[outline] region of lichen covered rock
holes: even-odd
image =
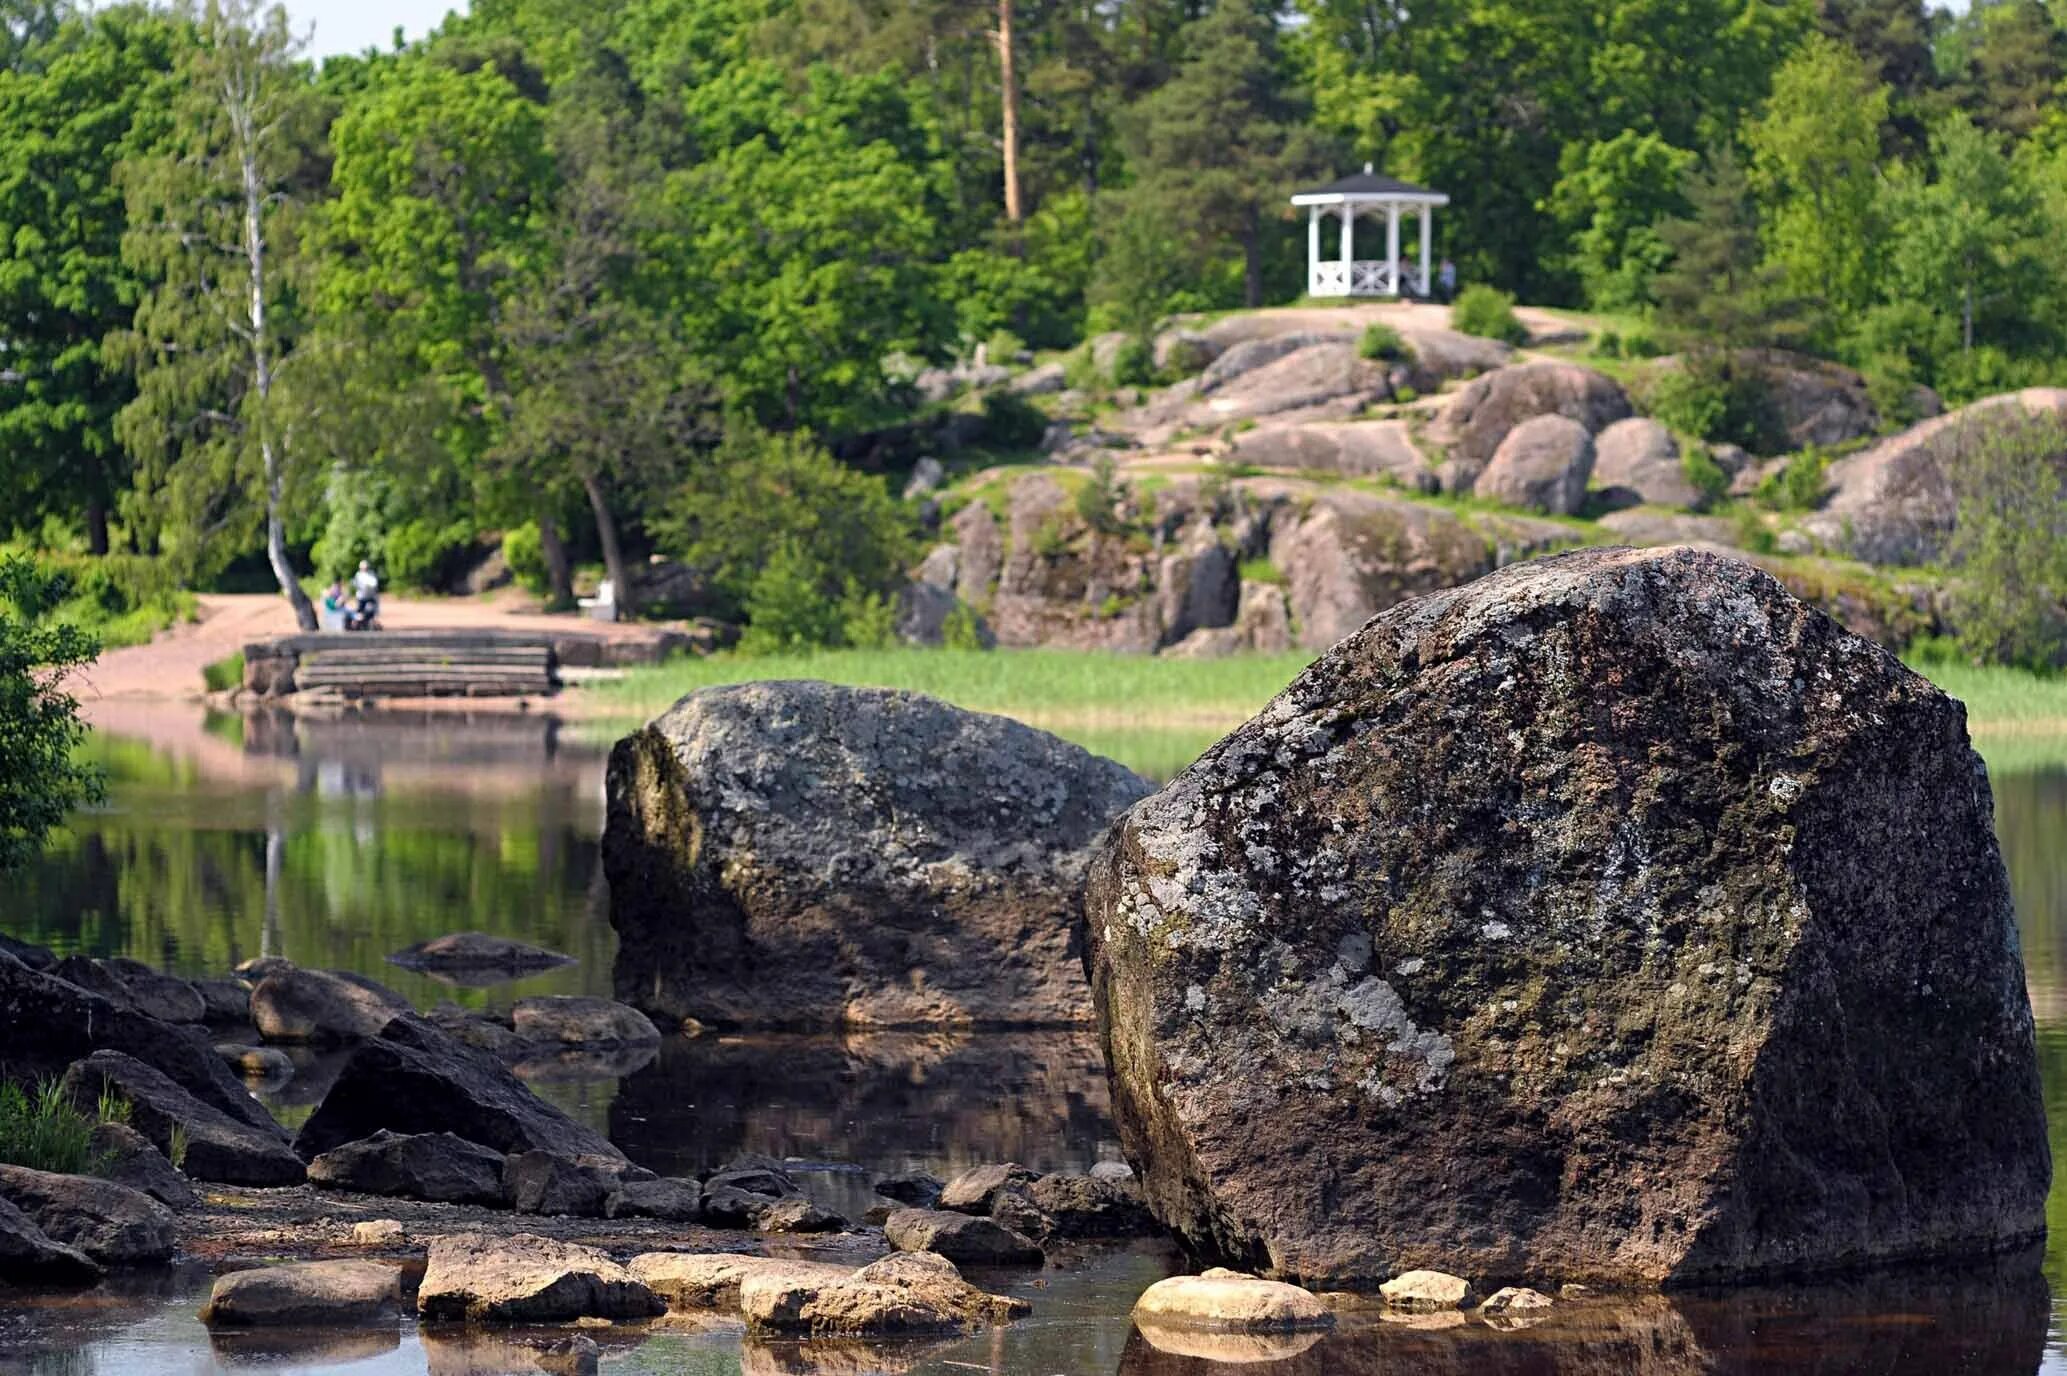
[[[1089,955],[1120,1133],[1152,1209],[1200,1250],[1278,1276],[1359,1288],[1412,1268],[1640,1284],[1712,1281],[1997,1251],[2042,1234],[2049,1164],[2030,1013],[1987,782],[1956,702],[1744,563],[1702,551],[1589,550],[1537,561],[1392,609],[1323,657],[1268,707],[1114,827],[1094,864],[1087,899]]]
[[[1093,844],[1113,815],[1148,789],[1127,769],[1013,720],[964,711],[916,694],[781,681],[709,689],[691,695],[612,752],[604,852],[619,940],[617,996],[663,1021],[742,1026],[1076,1025],[1091,1018],[1077,944],[1082,876]]]

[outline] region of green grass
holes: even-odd
[[[243,653],[240,651],[204,666],[202,673],[206,689],[212,693],[226,692],[242,685],[244,676],[245,662]]]
[[[1976,666],[1953,662],[1927,662],[1911,666],[1967,706],[1969,730],[1976,747],[1992,771],[2003,773],[2067,766],[2067,676],[2045,676],[2014,668]]]
[[[14,1082],[0,1084],[0,1162],[62,1174],[83,1174],[96,1164],[90,1145],[90,1134],[101,1121],[128,1122],[131,1107],[127,1101],[104,1093],[95,1114],[80,1111],[55,1078],[44,1078],[31,1089]]]
[[[623,679],[583,690],[598,711],[615,725],[649,718],[695,689],[733,682],[801,678],[919,691],[969,709],[1005,714],[1071,739],[1156,779],[1170,776],[1264,704],[1311,660],[1304,652],[1197,660],[1055,650],[978,651],[893,649],[829,651],[760,657],[724,655],[629,670]]]

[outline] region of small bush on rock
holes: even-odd
[[[1090,480],[1077,492],[1075,504],[1078,514],[1094,532],[1109,535],[1118,533],[1124,526],[1119,510],[1122,493],[1116,475],[1116,465],[1109,456],[1100,456],[1093,464]]]
[[[1683,474],[1699,496],[1701,506],[1705,507],[1720,501],[1727,493],[1732,479],[1715,461],[1705,445],[1692,444],[1681,457]]]
[[[1407,343],[1397,330],[1382,322],[1374,322],[1365,329],[1359,341],[1358,352],[1361,357],[1371,360],[1396,361],[1409,357],[1411,352]]]
[[[79,1110],[55,1078],[46,1078],[30,1089],[15,1083],[0,1084],[0,1163],[63,1174],[84,1174],[94,1163],[90,1142],[92,1131],[101,1121],[126,1122],[131,1108],[126,1100],[104,1096],[95,1115]]]
[[[985,396],[983,402],[983,433],[985,443],[994,448],[1008,450],[1030,449],[1038,446],[1048,427],[1048,418],[1037,406],[1017,394],[1004,391],[992,391]]]
[[[1140,338],[1129,338],[1120,344],[1115,354],[1113,369],[1113,383],[1120,386],[1148,386],[1154,382],[1153,346]]]
[[[1827,485],[1826,474],[1829,461],[1827,454],[1819,448],[1812,446],[1790,457],[1782,469],[1764,479],[1759,485],[1756,495],[1761,504],[1774,511],[1807,511],[1815,509],[1821,502]]]
[[[1518,344],[1527,339],[1527,331],[1514,312],[1515,298],[1508,293],[1483,283],[1465,287],[1458,295],[1451,311],[1452,327],[1463,333]]]
[[[544,557],[541,532],[535,522],[528,522],[505,532],[502,544],[503,556],[513,576],[521,586],[535,595],[544,596],[550,591],[550,575]]]

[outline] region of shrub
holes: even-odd
[[[1595,339],[1594,350],[1600,356],[1610,358],[1618,358],[1623,356],[1624,348],[1621,335],[1612,328],[1600,332]]]
[[[418,518],[388,531],[382,554],[386,579],[399,586],[429,590],[443,588],[458,574],[472,547],[472,531],[465,521],[442,523]]]
[[[1740,505],[1734,512],[1736,530],[1734,542],[1738,548],[1757,554],[1773,554],[1777,547],[1777,542],[1773,533],[1759,516],[1755,509]]]
[[[1957,521],[1948,553],[1962,574],[1952,589],[1953,613],[1960,643],[1972,659],[2047,671],[2067,663],[2067,423],[2034,417],[1986,427],[1956,464],[1950,466],[1957,503]]]
[[[1623,355],[1632,359],[1644,359],[1656,357],[1662,352],[1661,346],[1649,332],[1633,328],[1621,341]]]
[[[1647,411],[1673,428],[1711,443],[1732,443],[1755,452],[1771,453],[1783,439],[1764,376],[1756,370],[1731,366],[1725,355],[1691,356],[1684,366],[1666,369],[1651,379],[1643,390]]]
[[[1410,357],[1410,347],[1396,329],[1382,322],[1375,322],[1366,327],[1359,341],[1358,352],[1361,357],[1371,360],[1396,361]]]
[[[716,449],[696,463],[669,503],[648,522],[663,552],[705,572],[724,612],[767,623],[762,636],[793,644],[838,644],[845,634],[841,604],[852,589],[889,594],[913,554],[908,513],[880,478],[847,468],[805,435],[772,435],[746,425],[729,431]]]
[[[1104,386],[1107,380],[1098,369],[1093,345],[1086,341],[1070,352],[1064,359],[1064,378],[1067,386],[1078,391],[1095,392]]]
[[[976,612],[965,603],[958,602],[942,622],[942,648],[953,650],[980,650],[988,648]]]
[[[1255,582],[1281,586],[1287,582],[1285,575],[1268,557],[1241,560],[1238,570],[1239,579],[1244,582]]]
[[[49,830],[61,824],[74,804],[99,797],[100,774],[76,760],[75,751],[86,735],[74,699],[65,689],[65,676],[93,660],[98,649],[92,637],[75,625],[59,622],[52,613],[64,584],[23,556],[0,551],[0,875],[34,857]]]
[[[1418,390],[1408,384],[1401,384],[1393,389],[1392,399],[1395,404],[1404,405],[1417,400],[1419,396]]]
[[[1046,414],[1024,397],[1008,391],[991,391],[983,399],[983,442],[993,448],[1007,450],[1024,450],[1036,448],[1045,434],[1049,422]]]
[[[1107,535],[1118,534],[1124,527],[1120,514],[1121,489],[1116,476],[1116,465],[1109,455],[1100,455],[1094,462],[1089,481],[1076,493],[1075,504],[1077,513],[1094,532]]]
[[[79,1110],[56,1078],[45,1078],[31,1089],[14,1082],[0,1084],[0,1162],[62,1174],[85,1174],[95,1163],[90,1144],[91,1133],[101,1120],[126,1121],[130,1106],[124,1100],[103,1097],[98,1115]]]
[[[1731,481],[1730,475],[1721,468],[1704,445],[1694,444],[1688,447],[1682,457],[1683,474],[1699,496],[1699,504],[1704,508],[1726,497]]]
[[[1782,469],[1770,475],[1759,484],[1756,495],[1760,504],[1774,511],[1806,511],[1815,509],[1821,502],[1827,485],[1826,474],[1829,462],[1828,455],[1818,447],[1811,446],[1789,457]]]
[[[550,591],[550,573],[544,557],[541,533],[535,522],[528,522],[504,532],[502,544],[503,556],[517,582],[535,595],[544,596]]]
[[[1884,431],[1905,428],[1922,419],[1919,388],[1912,365],[1901,354],[1884,354],[1869,360],[1863,370],[1868,398]]]
[[[241,686],[244,677],[245,661],[243,653],[240,651],[203,666],[202,674],[207,691],[213,693],[225,692]]]
[[[1025,342],[1011,330],[1000,327],[990,333],[984,343],[986,360],[993,365],[1008,365],[1017,361],[1026,350]]]
[[[1129,337],[1120,344],[1115,354],[1113,366],[1113,383],[1123,386],[1148,386],[1154,381],[1153,349],[1149,341],[1136,337]]]
[[[1463,333],[1518,344],[1527,339],[1527,331],[1514,313],[1515,297],[1486,283],[1469,285],[1459,292],[1451,311],[1452,327]]]

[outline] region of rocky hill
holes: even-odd
[[[1955,515],[1947,471],[1989,423],[2015,411],[2067,416],[2067,389],[2027,389],[1941,415],[1934,396],[1911,399],[1930,418],[1903,430],[1884,422],[1861,376],[1829,362],[1776,353],[1760,354],[1779,453],[1697,443],[1644,411],[1642,397],[1675,361],[1588,367],[1589,333],[1550,313],[1523,311],[1532,338],[1520,348],[1454,332],[1442,306],[1376,304],[1252,312],[1172,327],[1155,344],[1162,387],[1110,386],[1119,338],[1094,339],[1074,359],[1020,370],[995,365],[926,379],[936,395],[997,389],[1034,402],[1048,416],[1042,462],[965,471],[925,498],[938,540],[914,575],[903,627],[910,638],[1200,655],[1329,645],[1406,596],[1465,582],[1518,559],[1578,544],[1698,544],[1743,552],[1859,632],[1893,646],[1944,629],[1940,573],[1926,567],[1941,554]],[[1791,503],[1770,500],[1785,480]]]

